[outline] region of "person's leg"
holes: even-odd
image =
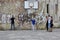
[[[13,26],[11,22],[11,29],[12,31],[12,26]]]
[[[13,28],[15,31],[15,24],[13,24]]]
[[[50,23],[48,23],[48,28],[50,28]]]
[[[51,33],[52,31],[52,25],[51,27]]]
[[[32,25],[32,29],[34,32],[34,28],[35,30],[33,23]]]
[[[50,33],[51,31],[52,33],[52,28],[50,23],[48,27],[50,28],[48,29]]]
[[[48,32],[48,24],[46,22],[46,29]]]
[[[48,31],[50,31],[50,23],[48,23]]]
[[[48,26],[46,27],[47,29],[48,32]]]

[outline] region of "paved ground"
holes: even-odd
[[[21,30],[9,31],[0,31],[0,40],[60,40],[60,29],[54,29],[53,32],[48,32],[45,30],[36,30],[34,31],[30,30]]]

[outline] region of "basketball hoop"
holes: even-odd
[[[33,7],[33,3],[31,3],[29,5],[31,9]]]
[[[38,1],[33,2],[27,1],[26,2],[25,0],[24,5],[25,3],[24,8],[27,9],[33,8],[34,10],[37,9],[38,9]]]

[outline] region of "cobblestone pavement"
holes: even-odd
[[[60,40],[60,29],[53,29],[53,32],[48,32],[45,30],[33,30],[35,31],[29,30],[21,30],[9,31],[0,31],[0,40]]]

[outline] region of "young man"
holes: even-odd
[[[11,30],[13,30],[14,29],[15,31],[15,24],[14,19],[15,19],[13,15],[12,16],[10,20],[11,20]]]
[[[35,30],[35,26],[36,22],[35,18],[32,17],[31,21],[32,27],[33,32]]]
[[[53,23],[53,17],[51,15],[51,31],[52,33]]]
[[[47,19],[46,24],[47,31],[50,29],[51,25],[51,18],[49,14],[47,17],[46,15],[46,21]]]
[[[52,16],[48,15],[48,28],[52,27],[51,26],[51,17]]]
[[[52,16],[48,16],[48,31],[51,32],[52,32],[53,20]]]
[[[48,32],[48,17],[46,15],[46,28]]]

